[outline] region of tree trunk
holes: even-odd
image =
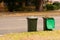
[[[43,11],[43,6],[44,0],[37,0],[36,3],[37,1],[36,6],[36,11]]]

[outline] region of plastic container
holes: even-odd
[[[37,19],[39,18],[32,16],[27,18],[28,22],[28,32],[35,31],[37,31]]]
[[[55,27],[55,22],[54,18],[43,18],[44,20],[44,30],[53,30]]]

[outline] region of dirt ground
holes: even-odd
[[[60,16],[60,11],[48,11],[46,12],[0,12],[0,16]]]

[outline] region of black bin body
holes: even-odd
[[[32,18],[27,18],[28,20],[28,32],[35,31],[37,31],[37,18],[34,18],[30,19]]]

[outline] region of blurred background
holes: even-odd
[[[0,12],[4,12],[3,11],[7,12],[10,11],[8,12],[21,11],[40,11],[38,12],[42,11],[46,11],[55,10],[59,10],[60,8],[60,0],[0,0]]]

